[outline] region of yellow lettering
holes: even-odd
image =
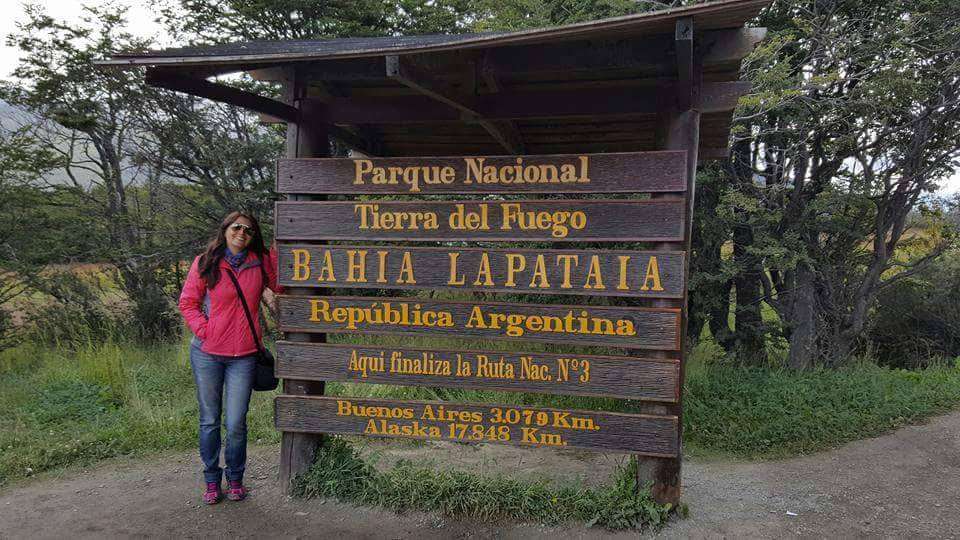
[[[503,286],[510,287],[516,287],[515,275],[516,273],[524,270],[526,266],[525,257],[520,254],[506,254],[507,264],[507,279]]]
[[[385,274],[386,270],[386,262],[389,251],[378,251],[378,262],[379,266],[378,271],[377,283],[385,283],[387,282]]]
[[[311,299],[311,315],[309,320],[312,322],[323,322],[329,319],[329,304],[326,300]],[[322,314],[324,318],[320,318]]]
[[[354,185],[361,185],[364,183],[363,179],[363,175],[372,171],[373,169],[373,165],[372,161],[360,159],[361,160],[355,160],[355,176]]]
[[[645,291],[651,290],[654,291],[663,291],[657,258],[655,256],[651,256],[648,263],[643,284],[640,290]]]
[[[310,261],[310,254],[308,250],[304,249],[293,249],[291,252],[294,258],[293,267],[293,275],[292,279],[295,281],[303,281],[309,279],[310,273],[309,263]]]
[[[413,271],[412,258],[409,251],[404,251],[398,278],[396,284],[416,284]]]
[[[550,288],[550,285],[547,279],[547,274],[545,266],[545,259],[542,254],[538,254],[535,261],[535,265],[529,288]],[[537,282],[539,278],[539,284]]]
[[[619,280],[617,288],[619,290],[628,290],[627,279],[627,266],[631,256],[618,256],[619,263]]]
[[[348,276],[346,280],[348,282],[357,282],[364,283],[367,281],[365,275],[366,264],[365,259],[367,252],[366,250],[347,250],[348,262]],[[355,260],[359,254],[359,261]]]
[[[332,260],[332,256],[329,250],[325,250],[324,253],[322,265],[317,280],[319,282],[337,282],[334,273],[334,268]]]
[[[571,279],[571,262],[573,266],[577,266],[579,262],[579,255],[557,255],[557,264],[563,266],[563,279],[560,287],[566,289],[572,288]]]
[[[599,259],[598,255],[592,255],[590,259],[590,264],[587,277],[583,289],[604,289],[606,288],[603,283]],[[591,279],[593,282],[591,285]]]
[[[461,286],[465,284],[465,279],[463,275],[458,275],[457,266],[457,260],[459,256],[460,252],[448,252],[449,261],[450,261],[448,286]]]
[[[476,279],[473,284],[476,286],[494,286],[488,253],[485,252],[481,254],[481,258]]]

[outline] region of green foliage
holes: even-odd
[[[572,521],[577,521],[612,530],[656,528],[667,521],[671,507],[654,503],[648,490],[637,490],[635,462],[619,469],[614,476],[612,484],[591,488],[569,485],[554,485],[546,481],[526,481],[501,475],[486,476],[401,462],[385,472],[379,471],[364,459],[341,438],[331,438],[319,454],[313,467],[296,481],[295,494],[304,497],[328,497],[361,504],[379,506],[398,512],[415,510],[439,513],[443,515],[488,520],[507,519],[538,522],[551,525]]]
[[[916,371],[884,368],[864,362],[859,364],[835,370],[820,369],[806,372],[746,367],[735,368],[717,364],[697,367],[688,371],[684,401],[684,436],[687,449],[695,453],[735,455],[750,458],[762,457],[777,458],[823,450],[850,441],[879,435],[884,432],[960,406],[960,371],[949,367],[935,366]]]
[[[475,31],[509,31],[556,26],[630,14],[664,7],[653,2],[624,0],[480,0],[473,3],[478,14],[473,26]]]
[[[789,342],[787,363],[792,367],[835,366],[850,361],[863,347],[874,305],[889,281],[902,271],[914,271],[950,247],[956,239],[933,212],[929,218],[925,207],[940,182],[954,172],[960,152],[955,134],[960,127],[960,62],[960,32],[953,22],[959,12],[954,0],[895,1],[872,0],[817,3],[775,2],[762,12],[756,25],[769,28],[769,36],[744,63],[746,76],[753,84],[753,93],[741,100],[736,113],[732,157],[724,166],[704,169],[713,192],[697,215],[707,234],[694,238],[695,268],[703,274],[692,279],[692,306],[700,312],[693,315],[707,320],[724,347],[756,365],[766,362],[763,347],[772,338]],[[760,304],[775,308],[780,324],[760,326],[766,339],[756,339]],[[922,250],[913,247],[911,230],[936,231]],[[715,248],[719,235],[732,244],[732,257]],[[735,314],[732,326],[720,321],[729,310]]]
[[[128,342],[92,342],[67,349],[28,343],[0,353],[0,485],[42,471],[118,456],[196,447],[197,406],[188,358],[188,341],[175,345],[140,345]],[[685,450],[690,453],[731,455],[749,458],[780,457],[816,451],[914,422],[960,405],[960,362],[913,371],[884,368],[864,362],[844,369],[801,372],[780,369],[731,367],[719,347],[705,339],[690,355],[684,401]],[[371,501],[393,509],[415,508],[437,489],[476,484],[489,492],[510,491],[517,495],[508,506],[482,497],[459,502],[454,498],[435,503],[431,508],[457,513],[461,502],[475,517],[514,516],[518,519],[553,522],[569,519],[589,521],[604,511],[597,524],[608,528],[624,522],[651,523],[655,521],[646,502],[619,497],[603,499],[611,491],[569,492],[562,487],[519,483],[509,479],[478,479],[445,471],[428,490],[415,491],[421,499]],[[623,400],[372,385],[330,384],[327,391],[332,395],[371,396],[396,399],[437,399],[630,412],[639,412],[639,403]],[[314,480],[330,473],[337,484],[324,489],[322,480],[312,483],[316,495],[353,497],[389,481],[413,490],[417,487],[402,483],[425,478],[421,468],[407,464],[405,469],[370,480],[366,471],[339,456],[334,460],[343,471],[315,472]],[[272,393],[255,393],[248,421],[250,441],[276,442],[280,439],[272,423]],[[586,497],[589,509],[573,515],[559,506],[534,507],[535,493],[563,494],[567,505]],[[632,492],[618,480],[633,477],[626,473],[613,479],[613,493]],[[351,477],[359,480],[352,488],[347,481]]]
[[[873,314],[869,340],[878,360],[887,365],[897,367],[912,368],[925,365],[940,358],[952,358],[960,355],[960,258],[956,252],[952,252],[923,271],[890,285],[880,297]]]
[[[19,478],[66,466],[88,464],[111,457],[137,455],[171,449],[196,448],[197,405],[185,341],[177,345],[140,345],[128,342],[122,343],[92,341],[66,349],[27,343],[0,353],[0,486]],[[277,442],[280,435],[273,429],[271,400],[273,396],[256,393],[252,402],[248,425],[250,441]]]
[[[50,425],[65,422],[92,422],[117,411],[118,403],[111,395],[110,388],[80,381],[56,381],[41,390],[34,399],[24,405],[23,411],[41,429]]]
[[[372,36],[404,35],[430,33],[455,33],[463,30],[472,13],[472,2],[464,0],[358,0],[347,2],[322,2],[315,0],[152,0],[172,35],[196,43],[214,43],[236,41],[271,40],[298,40]]]
[[[42,278],[37,279],[40,290],[48,296],[49,300],[41,302],[40,307],[29,313],[28,326],[32,340],[49,344],[60,344],[68,346],[108,340],[123,335],[122,313],[111,313],[103,302],[101,291],[97,290],[96,286],[72,272],[65,272],[50,272]]]

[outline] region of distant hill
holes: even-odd
[[[7,130],[12,130],[17,129],[29,123],[40,121],[34,115],[0,99],[0,128]],[[70,184],[72,183],[65,171],[57,170],[49,173],[44,179],[51,184]],[[95,177],[93,174],[83,170],[75,170],[74,172],[79,181],[88,186]]]

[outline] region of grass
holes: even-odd
[[[692,366],[686,381],[684,408],[685,446],[694,453],[750,458],[781,458],[823,450],[851,441],[874,436],[960,406],[960,365],[943,364],[919,370],[888,369],[866,361],[856,365],[836,370],[819,370],[800,373],[781,369],[743,368],[732,369],[716,365]]]
[[[28,344],[0,353],[0,486],[43,471],[93,463],[106,458],[196,447],[197,408],[188,358],[187,340],[179,343],[147,346],[130,343],[98,343],[70,349]],[[694,349],[688,362],[684,402],[684,441],[687,454],[753,459],[786,457],[816,451],[883,432],[960,406],[960,362],[913,371],[890,369],[863,362],[844,369],[800,373],[779,369],[730,367],[709,341]],[[357,461],[355,452],[333,445],[301,487],[303,494],[333,496],[398,510],[417,509],[489,519],[506,518],[554,523],[577,519],[610,528],[635,528],[654,524],[666,514],[642,495],[627,498],[624,493],[634,493],[629,470],[614,476],[607,485],[592,489],[424,468],[407,462],[382,473]],[[328,384],[329,394],[400,399],[428,399],[534,405],[630,412],[640,411],[637,401],[382,385]],[[249,420],[249,440],[275,444],[280,439],[272,424],[272,393],[255,393]],[[454,342],[417,345],[455,347]],[[512,346],[498,342],[489,348]]]
[[[658,527],[666,521],[672,510],[670,506],[655,503],[647,490],[636,490],[636,462],[617,471],[610,484],[592,488],[571,485],[555,485],[547,481],[523,481],[500,475],[479,475],[452,470],[428,468],[404,461],[384,472],[378,471],[340,438],[333,438],[321,452],[314,467],[298,479],[295,494],[307,497],[330,497],[401,512],[412,510],[429,511],[448,516],[468,517],[483,520],[509,519],[519,521],[531,521],[552,525],[573,521],[584,522],[588,525],[616,530]]]
[[[89,464],[105,458],[196,447],[197,405],[185,344],[142,346],[127,344],[106,343],[69,350],[28,344],[0,353],[0,485],[39,472],[68,466]],[[279,437],[272,424],[271,396],[256,395],[249,421],[250,440],[278,441]]]

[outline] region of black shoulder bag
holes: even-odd
[[[256,356],[255,375],[253,385],[253,390],[258,391],[270,391],[276,389],[278,385],[278,379],[274,373],[274,366],[275,362],[272,353],[265,347],[261,343],[257,335],[253,319],[244,298],[243,292],[238,281],[231,271],[227,272],[237,291],[238,299],[243,309],[252,335],[258,350]]]

